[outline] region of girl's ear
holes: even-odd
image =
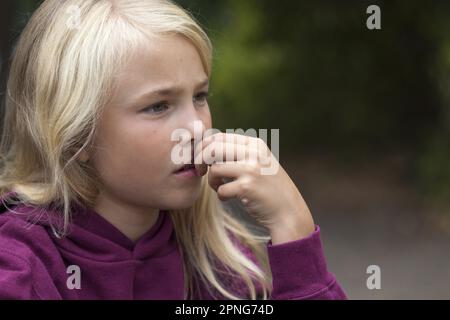
[[[82,150],[80,153],[79,157],[80,161],[85,162],[87,162],[89,160],[89,156],[86,150]]]

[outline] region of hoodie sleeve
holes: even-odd
[[[32,283],[33,283],[31,267],[29,263],[23,258],[8,250],[0,249],[0,299],[28,300],[33,299],[39,299],[39,298],[34,290]]]
[[[320,227],[316,225],[315,231],[306,238],[274,245],[270,240],[267,244],[267,249],[270,267],[272,272],[272,280],[273,288],[271,296],[271,300],[328,299],[348,299],[333,274],[328,271],[320,237]]]
[[[5,204],[5,199],[13,193],[8,193],[0,197],[0,299],[17,300],[22,300],[39,299],[33,287],[33,283],[32,268],[30,262],[20,254],[22,253],[21,247],[17,241],[13,238],[8,237],[9,226],[8,222],[7,213],[9,205]]]
[[[0,204],[0,299],[29,300],[41,300],[45,298],[51,298],[55,297],[55,290],[49,274],[33,249],[27,243],[35,243],[42,244],[46,237],[43,237],[45,230],[38,228],[30,228],[24,229],[23,221],[18,219],[16,215],[4,212]]]

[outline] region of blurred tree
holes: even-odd
[[[4,83],[5,72],[4,71],[11,44],[10,41],[10,27],[12,23],[12,15],[11,15],[13,4],[9,1],[2,1],[0,4],[0,64],[1,68],[0,70],[2,75],[1,78],[1,83]]]
[[[385,153],[396,152],[413,156],[410,162],[419,183],[428,193],[446,195],[450,190],[450,61],[450,3],[442,1],[358,0],[339,1],[241,0],[177,0],[179,4],[188,9],[206,29],[214,44],[214,61],[211,106],[215,128],[280,128],[281,152],[305,153],[317,152],[361,160],[374,159]],[[1,55],[3,70],[12,45],[29,16],[41,1],[34,0],[0,1],[0,25]],[[366,28],[366,7],[372,4],[380,5],[382,14],[382,29],[373,31]]]

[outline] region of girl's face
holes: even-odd
[[[201,176],[187,178],[173,174],[180,166],[171,160],[172,148],[179,142],[171,141],[171,133],[177,129],[187,129],[194,137],[194,122],[199,121],[203,122],[203,131],[211,127],[211,117],[207,99],[208,85],[208,77],[204,70],[199,54],[190,42],[181,36],[166,36],[152,42],[148,47],[135,51],[129,63],[120,73],[117,79],[117,86],[110,103],[106,107],[99,121],[95,141],[90,160],[99,173],[104,186],[103,194],[126,203],[145,208],[168,209],[180,209],[190,207],[200,194]]]

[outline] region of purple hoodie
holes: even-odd
[[[31,219],[34,208],[21,205],[15,207],[8,205],[8,209],[14,209],[15,213],[9,212],[1,200],[0,205],[0,299],[159,299],[182,300],[184,296],[184,280],[181,256],[170,216],[166,211],[160,211],[157,221],[138,241],[134,243],[93,209],[82,207],[74,215],[69,235],[60,239],[54,236],[48,221],[42,218]],[[346,299],[346,296],[334,277],[327,269],[320,239],[320,230],[317,225],[315,232],[306,238],[273,246],[270,241],[266,244],[273,278],[273,291],[270,299]],[[200,287],[194,299],[225,299],[219,295],[209,292],[204,285]],[[240,245],[241,251],[255,262],[255,256],[245,247]],[[236,293],[240,292],[246,287],[238,285]]]

